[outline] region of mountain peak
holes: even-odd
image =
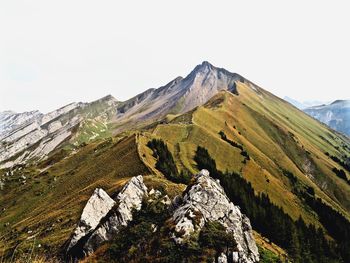
[[[92,102],[92,103],[101,102],[118,102],[118,100],[111,95],[109,94],[99,99]]]
[[[207,61],[203,61],[203,62],[195,67],[194,71],[198,72],[199,71],[210,71],[214,69],[215,68],[212,64]]]
[[[203,66],[210,67],[214,67],[211,63],[207,61],[203,61],[201,65]]]
[[[340,100],[335,100],[335,101],[331,103],[331,105],[345,103],[349,103],[350,101],[350,100],[342,100],[338,99]]]
[[[213,70],[217,68],[215,67],[207,61],[203,61],[202,63],[197,65],[190,73],[186,78],[191,77],[193,77],[197,75],[198,74],[206,74],[213,71]]]
[[[116,102],[116,98],[115,98],[110,94],[109,94],[105,96],[100,99],[101,100],[115,100]]]

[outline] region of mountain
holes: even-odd
[[[262,262],[277,262],[288,259],[298,262],[349,262],[350,208],[350,139],[326,126],[288,103],[237,74],[213,66],[207,62],[203,62],[184,78],[177,78],[161,88],[149,90],[125,102],[120,102],[109,96],[91,103],[79,103],[71,104],[46,118],[46,123],[41,116],[33,125],[34,131],[24,126],[7,133],[8,142],[1,141],[7,153],[14,147],[25,147],[17,155],[31,156],[21,160],[15,155],[3,161],[0,171],[0,251],[5,259],[26,258],[32,254],[34,246],[36,254],[63,259],[70,255],[73,245],[80,256],[89,256],[86,260],[112,262],[117,258],[124,262],[184,262],[212,261],[233,258],[239,263],[240,256],[249,255],[255,262],[258,255],[237,245],[243,240],[251,240],[250,227]],[[131,181],[143,189],[140,177],[147,190],[147,199],[132,194],[140,191],[126,191]],[[70,135],[45,152],[37,150],[52,140],[58,143],[59,133]],[[29,146],[22,142],[23,138],[29,138],[34,134],[45,134],[39,141],[31,140]],[[57,130],[48,128],[55,120],[62,124]],[[203,169],[208,169],[203,181],[196,176]],[[130,213],[129,205],[134,202],[136,210]]]
[[[237,93],[236,86],[236,82],[243,78],[237,74],[231,73],[224,69],[216,67],[205,61],[196,67],[186,78],[178,77],[166,85],[157,89],[150,89],[118,105],[117,112],[116,121],[119,131],[142,124],[146,122],[150,123],[163,117],[168,114],[180,114],[188,111],[206,102],[221,90],[227,90],[233,93]]]
[[[39,160],[45,157],[58,146],[68,140],[73,144],[80,143],[82,139],[84,142],[108,134],[107,123],[111,115],[114,115],[117,102],[112,96],[107,96],[91,103],[72,103],[54,111],[44,114],[37,112],[33,112],[17,114],[11,113],[1,115],[4,121],[1,138],[0,153],[0,167],[10,167],[14,165],[27,162],[31,160]]]
[[[31,122],[38,118],[42,116],[42,115],[43,114],[38,111],[34,111],[21,113],[17,113],[12,111],[3,111],[5,112],[0,112],[0,138],[2,138],[4,133],[5,134],[9,132],[9,131],[14,130],[22,125],[26,123]]]
[[[309,101],[299,102],[299,101],[294,99],[287,96],[286,95],[283,99],[288,102],[290,103],[299,109],[303,110],[309,107],[311,107],[323,104],[329,104],[329,102],[319,101],[315,100],[313,101]]]
[[[206,61],[199,65],[185,78],[179,77],[164,86],[157,89],[150,89],[124,102],[117,102],[111,95],[91,103],[73,103],[45,115],[41,114],[35,118],[30,119],[18,126],[9,126],[3,123],[7,130],[2,136],[2,145],[0,145],[0,167],[8,167],[30,160],[43,158],[59,145],[68,140],[75,146],[106,135],[109,131],[107,124],[112,126],[111,131],[115,134],[130,129],[141,127],[161,119],[167,115],[171,115],[183,113],[203,104],[220,91],[224,89],[236,94],[236,81],[243,79],[241,76],[213,66]],[[27,112],[21,115],[26,116]],[[29,147],[31,151],[26,151]]]
[[[332,103],[328,105],[322,105],[311,107],[304,109],[304,111],[311,116],[324,123],[330,127],[349,136],[350,136],[350,100],[337,100]]]

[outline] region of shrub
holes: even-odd
[[[179,175],[175,162],[171,153],[168,149],[167,145],[162,140],[158,139],[152,139],[152,140],[148,142],[147,146],[153,151],[153,155],[157,160],[156,165],[156,169],[163,173],[166,178],[176,183],[181,183],[188,184],[191,178],[190,174],[188,172],[182,171]]]
[[[230,248],[236,248],[237,245],[233,237],[233,233],[227,233],[225,228],[221,223],[217,222],[207,222],[200,232],[199,239],[199,243],[201,247],[206,248],[210,248],[214,249],[218,252],[221,252],[229,249]]]

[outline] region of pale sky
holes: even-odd
[[[0,110],[27,111],[37,109],[45,113],[74,101],[92,101],[110,93],[119,100],[125,100],[149,88],[158,88],[178,76],[185,76],[198,64],[206,60],[217,66],[240,74],[264,88],[281,97],[287,96],[300,100],[318,100],[327,101],[350,98],[350,6],[349,1],[283,1],[279,0],[205,1],[176,1],[158,0],[139,1],[37,0],[0,0]]]

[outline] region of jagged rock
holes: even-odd
[[[102,218],[106,216],[106,215],[115,204],[115,201],[111,198],[109,196],[105,191],[100,188],[96,188],[94,192],[92,196],[91,196],[83,210],[78,227],[75,230],[72,237],[67,249],[69,251],[72,247],[76,245],[79,240],[94,230],[99,223]]]
[[[174,212],[172,217],[175,224],[175,232],[172,236],[176,243],[181,244],[196,231],[200,231],[207,221],[216,221],[221,223],[226,228],[227,232],[232,233],[237,244],[237,248],[231,248],[230,254],[225,256],[233,258],[238,255],[238,263],[250,263],[259,261],[259,253],[254,239],[252,234],[252,230],[249,219],[241,213],[239,207],[230,202],[219,182],[210,177],[208,170],[202,170],[195,178],[195,183],[187,188],[184,195],[182,203]],[[237,252],[233,256],[233,252]]]
[[[140,210],[142,205],[143,198],[148,195],[147,192],[147,188],[143,182],[143,177],[140,175],[131,179],[130,179],[117,196],[115,201],[111,199],[107,199],[108,205],[108,209],[104,209],[104,213],[100,213],[99,206],[106,206],[103,201],[96,207],[92,205],[92,209],[88,209],[90,217],[94,218],[88,225],[84,222],[80,222],[78,228],[75,230],[74,235],[67,250],[67,254],[73,257],[81,258],[93,252],[101,243],[112,239],[115,234],[119,231],[121,226],[126,226],[132,219],[133,210]],[[85,206],[82,217],[88,213],[85,210]],[[112,206],[110,200],[114,201]],[[98,217],[95,213],[99,213]]]
[[[216,221],[220,223],[225,227],[227,232],[232,234],[237,245],[228,249],[217,258],[217,262],[255,263],[259,261],[259,257],[258,250],[252,235],[252,230],[249,219],[245,215],[241,214],[239,207],[233,205],[226,195],[218,180],[211,178],[207,170],[202,170],[195,178],[194,184],[188,187],[182,197],[175,197],[172,203],[167,195],[158,197],[157,200],[169,206],[170,211],[173,213],[172,219],[175,223],[174,232],[172,236],[176,243],[181,244],[192,235],[199,232],[208,221]],[[92,253],[104,242],[111,240],[117,235],[122,226],[127,226],[133,218],[133,211],[141,209],[144,198],[149,196],[148,201],[158,195],[157,190],[152,190],[148,193],[147,188],[144,184],[142,175],[132,178],[123,188],[117,196],[113,207],[111,205],[98,215],[93,214],[101,211],[96,207],[93,209],[84,208],[82,220],[87,216],[86,210],[91,212],[92,222],[81,222],[75,231],[67,252],[72,258],[80,258]],[[152,231],[157,231],[158,225],[152,224]],[[97,199],[92,197],[88,201]],[[108,196],[107,200],[111,200]]]
[[[86,243],[84,249],[88,254],[93,252],[101,243],[112,239],[114,235],[118,232],[121,226],[127,226],[128,222],[132,221],[132,216],[133,210],[140,210],[142,205],[143,198],[148,195],[147,187],[143,184],[143,177],[140,175],[136,177],[133,177],[124,187],[117,197],[117,201],[118,205],[115,209],[104,222],[101,222],[99,226],[93,233]]]

